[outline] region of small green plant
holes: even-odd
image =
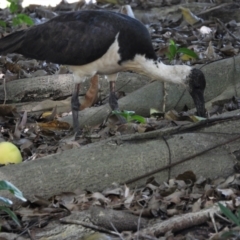
[[[169,44],[167,56],[170,61],[172,61],[175,57],[176,59],[177,54],[180,53],[187,55],[192,58],[198,59],[198,55],[193,51],[187,48],[181,48],[172,40],[171,39]]]
[[[21,191],[11,183],[7,181],[1,180],[0,183],[0,190],[7,190],[11,193],[15,195],[14,196],[23,201],[27,201],[26,200],[23,196]],[[0,205],[0,210],[5,211],[12,219],[19,227],[20,225],[20,223],[15,213],[9,209],[9,206],[12,205],[12,201],[10,199],[3,197],[0,196],[0,201],[5,205],[1,206]]]
[[[1,20],[0,21],[0,26],[4,28],[6,28],[6,22]]]
[[[221,211],[231,222],[235,224],[239,227],[240,227],[240,209],[238,209],[237,213],[236,211],[236,215],[234,214],[233,213],[231,210],[220,203],[218,203],[218,205]],[[235,231],[227,231],[229,232],[225,232],[222,236],[222,237],[227,238],[232,237],[230,236],[235,237],[240,237],[239,232]]]
[[[122,116],[123,117],[128,121],[126,122],[136,121],[140,123],[146,123],[146,121],[144,117],[137,115],[136,115],[134,111],[125,111],[127,110],[122,111],[118,111],[114,110],[116,111],[112,111],[113,114]]]
[[[34,24],[33,20],[28,16],[26,14],[20,13],[18,15],[19,6],[18,1],[20,0],[6,0],[10,3],[9,7],[10,13],[14,15],[13,19],[12,20],[12,25],[15,26],[19,25],[26,24],[30,26]],[[0,20],[0,25],[1,27],[6,28],[6,22],[2,20]]]

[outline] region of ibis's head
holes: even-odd
[[[193,68],[191,71],[191,73],[188,80],[189,92],[193,99],[196,107],[197,113],[197,115],[201,117],[205,117],[206,113],[205,108],[204,96],[204,92],[206,84],[205,77],[203,73],[200,69]]]

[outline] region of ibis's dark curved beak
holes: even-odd
[[[206,117],[205,103],[204,98],[204,92],[206,85],[205,77],[201,70],[199,69],[194,69],[196,68],[192,69],[191,73],[189,77],[189,92],[192,97],[196,107],[197,113],[198,116],[202,117]]]

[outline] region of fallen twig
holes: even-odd
[[[216,18],[217,22],[223,27],[226,32],[228,32],[228,34],[232,37],[237,41],[238,41],[238,45],[240,43],[240,39],[236,36],[230,31],[229,30],[222,21],[219,20],[221,19]]]
[[[143,234],[145,235],[154,234],[155,237],[159,237],[159,236],[164,234],[169,231],[175,232],[181,230],[197,225],[204,223],[210,218],[210,215],[217,215],[221,214],[220,208],[219,208],[217,204],[215,204],[210,208],[202,210],[198,212],[194,212],[181,215],[171,218],[168,220],[163,221],[152,225],[139,231],[134,235]],[[223,202],[224,205],[226,205],[226,202]]]
[[[112,231],[109,230],[105,228],[101,227],[91,224],[81,221],[77,220],[69,219],[65,219],[64,218],[60,219],[61,224],[62,223],[69,224],[74,224],[81,225],[87,228],[89,228],[95,231],[99,231],[114,235],[114,236],[118,236],[119,238],[119,233]]]

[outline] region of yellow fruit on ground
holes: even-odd
[[[13,144],[9,142],[1,142],[0,145],[0,164],[4,164],[5,165],[11,163],[18,163],[22,162],[22,157],[20,152],[18,148]]]

